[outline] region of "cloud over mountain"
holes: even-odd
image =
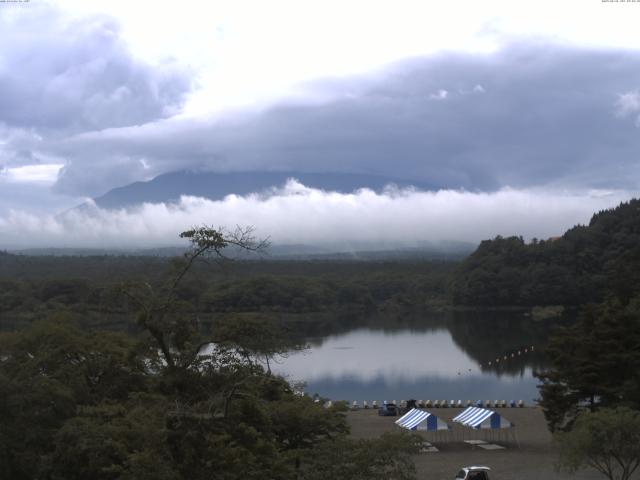
[[[581,49],[541,43],[516,43],[490,54],[443,54],[404,61],[380,71],[356,77],[318,81],[304,86],[304,93],[293,99],[284,99],[258,112],[238,112],[207,119],[169,119],[140,126],[117,128],[82,134],[53,143],[50,150],[72,162],[60,178],[58,188],[75,193],[87,188],[87,166],[104,173],[105,178],[116,181],[110,170],[144,172],[149,176],[182,168],[199,168],[217,171],[285,170],[308,171],[336,171],[410,177],[446,187],[488,191],[508,186],[525,188],[544,185],[595,188],[637,188],[640,174],[637,152],[640,147],[640,131],[636,125],[634,95],[640,85],[640,53],[629,51]]]
[[[640,191],[640,101],[640,51],[584,47],[514,38],[485,53],[444,51],[404,60],[364,74],[322,79],[302,84],[287,95],[250,108],[188,116],[181,110],[185,101],[196,97],[198,73],[172,60],[149,63],[132,54],[116,19],[100,15],[71,17],[44,3],[20,13],[0,8],[0,44],[11,46],[0,53],[0,240],[6,243],[32,238],[62,244],[72,240],[84,244],[130,242],[172,242],[179,228],[198,223],[251,224],[282,242],[328,241],[342,234],[348,243],[364,236],[382,241],[433,239],[479,240],[500,233],[542,237],[587,220],[593,211],[616,203]],[[340,194],[311,189],[293,193],[287,188],[268,197],[233,195],[220,202],[188,197],[175,204],[147,204],[135,210],[95,210],[54,216],[38,212],[69,207],[63,196],[97,196],[117,186],[184,169],[230,172],[344,173],[407,179],[441,188],[433,192],[402,191],[378,193],[365,190]],[[592,190],[620,192],[606,197],[590,195]]]
[[[573,194],[544,191],[503,189],[492,193],[478,193],[450,190],[431,192],[392,189],[379,193],[364,189],[350,194],[331,192],[308,188],[297,182],[292,181],[268,194],[239,196],[231,195],[218,201],[195,197],[182,197],[177,203],[148,203],[132,209],[107,210],[98,208],[75,209],[58,216],[36,215],[14,210],[0,219],[0,245],[98,247],[149,247],[175,245],[181,231],[203,223],[218,226],[253,225],[259,236],[268,237],[276,244],[301,243],[347,249],[352,245],[392,246],[414,246],[422,243],[452,240],[476,242],[499,234],[544,238],[560,234],[577,223],[586,223],[595,211],[614,206],[629,197],[628,192]]]

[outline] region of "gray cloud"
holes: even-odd
[[[51,185],[7,185],[2,176],[11,167],[44,164],[67,164],[67,169],[78,163],[82,172],[77,181],[88,186],[76,189],[90,191],[91,179],[102,174],[100,184],[105,185],[112,180],[116,183],[123,175],[113,174],[119,166],[114,158],[92,159],[85,156],[90,152],[77,152],[76,158],[60,157],[47,146],[51,143],[84,132],[142,124],[169,117],[179,110],[186,95],[192,88],[191,73],[171,60],[159,65],[149,65],[133,57],[120,35],[118,24],[110,17],[96,16],[70,20],[60,11],[44,3],[20,10],[0,9],[0,43],[3,47],[0,53],[0,189],[1,211],[16,205],[17,198],[37,211],[43,206],[67,205],[69,201],[49,193]],[[139,178],[141,174],[128,164],[122,166],[131,178]],[[68,178],[74,178],[72,169]],[[44,198],[49,199],[39,205]]]
[[[112,18],[99,16],[69,21],[58,10],[40,5],[25,10],[18,15],[0,11],[0,44],[4,46],[0,58],[0,122],[13,127],[58,132],[75,132],[139,124],[169,116],[181,105],[184,95],[192,88],[188,73],[170,61],[158,67],[144,64],[132,56],[120,35],[118,24]]]
[[[125,183],[136,176],[157,174],[183,168],[202,168],[219,171],[265,169],[362,172],[417,179],[444,187],[494,191],[504,186],[525,187],[548,185],[556,187],[638,188],[640,135],[636,122],[637,92],[640,85],[640,51],[586,50],[547,44],[520,43],[487,55],[449,53],[404,61],[368,76],[314,82],[306,86],[306,98],[281,102],[259,113],[246,112],[209,120],[167,120],[138,127],[117,128],[80,135],[50,144],[51,151],[72,161],[57,184],[61,192],[94,193],[108,188],[108,183]],[[104,174],[106,182],[90,182],[86,172],[89,165]],[[150,167],[143,172],[140,167],[142,159]]]

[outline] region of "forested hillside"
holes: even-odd
[[[528,244],[520,237],[500,237],[482,242],[476,251],[461,264],[454,275],[452,294],[454,304],[488,306],[521,305],[525,306],[542,305],[578,305],[601,301],[609,292],[624,300],[634,295],[640,283],[640,200],[634,199],[615,208],[595,213],[587,226],[575,226],[559,238],[544,240],[533,240]]]
[[[231,261],[221,267],[205,263],[192,266],[192,275],[184,279],[175,293],[185,314],[197,315],[203,325],[209,325],[215,316],[258,313],[289,324],[296,324],[301,335],[308,334],[312,324],[342,323],[347,317],[351,322],[389,309],[430,307],[448,304],[448,280],[455,263],[435,261],[354,262],[342,261],[261,261]],[[159,257],[96,256],[82,257],[27,256],[4,254],[0,257],[0,329],[14,329],[46,318],[62,309],[81,325],[106,328],[129,329],[130,322],[120,294],[122,287],[132,283],[156,285],[173,260]]]

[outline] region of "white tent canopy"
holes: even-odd
[[[431,413],[414,408],[394,422],[399,426],[411,430],[431,431],[446,430],[450,429],[449,425]]]
[[[459,423],[465,426],[476,429],[494,429],[509,428],[514,426],[511,422],[504,418],[499,414],[497,412],[482,408],[476,407],[468,407],[457,416],[453,418],[454,422]]]

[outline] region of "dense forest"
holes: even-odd
[[[533,239],[529,244],[521,237],[500,237],[482,242],[474,253],[461,263],[454,275],[451,292],[453,303],[458,305],[503,306],[565,305],[573,306],[602,301],[609,292],[624,300],[631,298],[638,290],[640,283],[640,200],[634,199],[615,208],[595,213],[587,226],[574,226],[559,238],[544,240]]]
[[[24,269],[20,280],[4,280],[2,318],[18,309],[23,313],[34,309],[27,326],[0,335],[0,477],[15,479],[137,479],[322,479],[331,471],[353,478],[416,478],[410,455],[418,450],[418,438],[404,433],[371,440],[349,439],[343,404],[325,408],[308,397],[300,396],[286,380],[270,373],[269,358],[300,347],[295,338],[268,318],[239,316],[203,326],[188,280],[197,282],[197,263],[211,253],[219,255],[230,243],[253,249],[251,237],[225,237],[217,231],[204,227],[182,233],[194,246],[184,257],[164,264],[164,271],[156,277],[127,278],[103,288],[82,278],[37,280]],[[135,328],[134,334],[89,325],[83,313],[116,310]],[[282,299],[268,308],[300,309]],[[258,303],[234,300],[233,305],[255,308]],[[84,273],[96,283],[94,269]],[[23,260],[3,255],[7,263]],[[252,289],[261,292],[262,282]],[[349,297],[345,304],[357,303]],[[204,293],[213,286],[207,282]],[[329,290],[322,295],[336,295]]]
[[[448,304],[448,279],[454,263],[438,261],[349,262],[345,261],[252,261],[225,261],[220,264],[209,261],[194,265],[189,276],[184,278],[176,292],[182,310],[189,315],[197,315],[203,325],[210,325],[216,316],[257,313],[296,326],[304,336],[317,324],[353,322],[379,312],[388,312],[408,308],[438,308]],[[24,326],[62,310],[82,324],[110,328],[131,328],[121,293],[123,286],[138,283],[156,284],[174,260],[160,257],[94,256],[72,256],[68,257],[12,255],[4,253],[0,258],[0,328],[6,329]]]

